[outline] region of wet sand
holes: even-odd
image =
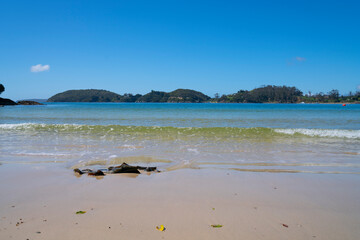
[[[0,168],[0,239],[50,239],[54,240],[75,239],[197,239],[345,239],[357,239],[360,234],[360,186],[359,175],[345,174],[268,173],[254,172],[243,172],[228,170],[211,170],[185,169],[148,175],[108,175],[101,179],[86,176],[76,177],[71,170],[52,164],[2,164]],[[162,233],[155,228],[162,224],[167,229]],[[221,224],[222,228],[212,228],[212,224]],[[75,214],[79,210],[87,212],[84,214]]]

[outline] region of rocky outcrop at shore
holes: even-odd
[[[44,105],[44,104],[34,101],[29,101],[26,100],[22,101],[18,101],[17,104],[22,105]]]
[[[17,103],[11,100],[12,99],[0,98],[0,106],[11,105],[44,105],[44,104],[34,101],[25,101],[27,100],[22,101],[18,101]]]
[[[77,168],[73,170],[75,171],[74,172],[80,175],[87,173],[90,176],[103,176],[106,174],[104,173],[110,174],[129,173],[141,174],[140,173],[139,169],[140,170],[148,172],[159,172],[156,167],[150,167],[136,166],[132,166],[124,162],[121,165],[117,166],[111,166],[106,169],[97,169],[99,170],[85,169],[81,170]]]
[[[9,99],[4,98],[0,98],[0,106],[11,105],[17,105],[17,103]]]

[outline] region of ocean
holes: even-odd
[[[41,106],[9,106],[0,108],[0,164],[39,164],[69,168],[96,168],[125,163],[141,165],[156,166],[163,171],[172,171],[186,168],[197,169],[214,169],[230,171],[264,172],[271,173],[360,174],[360,105],[352,104],[345,106],[338,104],[234,104],[148,103],[47,103]]]

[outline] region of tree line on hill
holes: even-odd
[[[280,86],[274,86],[268,85],[260,88],[256,88],[250,91],[245,90],[241,90],[234,94],[224,95],[219,98],[215,99],[215,102],[244,103],[265,103],[269,102],[284,103],[297,103],[302,95],[301,91],[294,87]]]
[[[205,102],[220,103],[299,103],[303,102],[308,103],[332,103],[349,102],[360,103],[360,91],[346,95],[340,95],[338,90],[332,90],[326,94],[322,93],[313,94],[309,93],[304,95],[300,90],[295,87],[266,85],[249,91],[247,90],[241,90],[234,94],[222,95],[221,97],[216,93],[214,99],[200,92],[188,89],[178,89],[171,92],[155,91],[153,90],[145,95],[137,94],[135,95],[128,93],[121,95],[104,90],[96,90],[92,89],[86,90],[71,90],[57,94],[47,100],[50,102],[148,102],[193,103],[201,103]]]
[[[277,86],[269,85],[256,88],[250,91],[245,90],[241,90],[236,93],[227,95],[222,95],[220,98],[218,94],[210,101],[214,102],[231,103],[302,103],[300,102],[309,103],[339,103],[343,102],[354,103],[360,103],[360,91],[353,93],[351,92],[347,95],[340,95],[338,90],[334,89],[326,94],[321,92],[319,93],[313,94],[310,92],[304,95],[300,90],[294,87],[282,86]]]
[[[144,95],[138,94],[135,95],[128,93],[121,95],[105,90],[88,89],[86,90],[71,90],[60,93],[55,95],[48,99],[48,102],[169,102],[176,103],[180,102],[193,103],[198,103],[207,102],[212,98],[200,92],[188,89],[178,89],[172,92],[152,91]]]
[[[352,92],[346,95],[340,95],[339,91],[334,89],[326,94],[321,92],[314,94],[310,92],[304,95],[300,90],[295,87],[267,85],[249,91],[247,90],[241,90],[234,94],[222,95],[221,97],[216,93],[214,99],[198,91],[187,89],[178,89],[172,92],[156,91],[153,90],[145,95],[128,93],[121,95],[110,91],[93,89],[79,90],[69,90],[55,95],[48,99],[48,102],[154,102],[183,103],[202,103],[206,102],[219,103],[299,103],[303,102],[308,103],[341,103],[345,102],[350,103],[360,103],[360,91]],[[11,105],[12,100],[0,98],[0,105]],[[4,86],[0,83],[0,94],[5,90]]]

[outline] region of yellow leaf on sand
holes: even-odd
[[[219,228],[223,227],[223,225],[217,224],[213,224],[215,225],[210,225],[214,228]]]
[[[160,231],[165,231],[166,227],[165,229],[164,225],[160,225],[160,227],[158,226],[156,226],[156,229]]]

